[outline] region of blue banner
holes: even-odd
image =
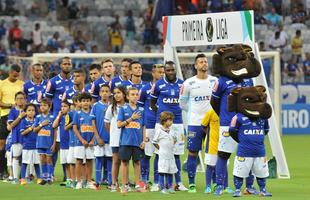
[[[310,105],[305,103],[303,104],[286,104],[282,105],[282,133],[285,134],[310,134],[310,125],[309,121],[310,111]]]

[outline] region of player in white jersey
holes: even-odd
[[[198,54],[195,59],[195,68],[197,71],[197,75],[188,79],[184,82],[181,90],[180,99],[180,106],[183,110],[187,112],[188,138],[188,144],[187,148],[189,152],[188,151],[187,167],[189,182],[189,192],[194,193],[196,192],[195,180],[196,170],[196,161],[198,153],[202,148],[203,134],[203,129],[201,125],[202,120],[205,114],[208,110],[212,108],[210,104],[210,100],[212,93],[212,89],[215,82],[217,78],[208,74],[208,62],[207,57],[203,54]]]

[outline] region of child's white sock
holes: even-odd
[[[13,177],[14,179],[18,179],[19,175],[19,168],[20,168],[19,164],[19,160],[15,158],[14,157],[12,163],[13,173]]]

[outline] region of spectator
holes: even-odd
[[[82,42],[80,42],[79,45],[79,49],[76,50],[75,53],[88,53],[86,50],[85,44]]]
[[[279,26],[282,22],[282,18],[278,13],[277,15],[276,10],[273,6],[271,9],[271,12],[267,13],[264,17],[266,20],[267,24],[274,26]]]
[[[9,37],[8,35],[9,43],[10,45],[14,45],[15,41],[20,41],[20,40],[22,36],[22,31],[19,27],[19,22],[16,18],[13,22],[13,26],[9,31]]]
[[[109,38],[110,44],[112,48],[112,50],[114,53],[118,53],[122,51],[123,41],[122,35],[121,34],[120,27],[117,25],[116,25],[110,29],[109,32]]]
[[[98,50],[98,49],[97,45],[93,45],[91,48],[91,53],[99,53]]]
[[[9,75],[10,65],[8,57],[6,57],[4,63],[3,62],[0,66],[0,79],[3,80],[7,78],[8,78]]]
[[[280,33],[281,33],[280,31],[276,31],[273,37],[270,38],[269,43],[269,48],[272,50],[280,50],[282,52],[284,47],[286,46],[286,41],[285,39],[280,37]]]
[[[71,19],[77,19],[78,17],[79,12],[80,10],[76,2],[74,1],[73,1],[68,8],[68,18]]]
[[[294,63],[292,58],[290,58],[284,68],[284,74],[285,72],[284,80],[286,80],[286,83],[293,83],[302,82],[301,79],[301,78],[303,75],[303,73],[301,69],[299,68],[297,63]]]
[[[255,10],[254,13],[255,13],[254,16],[254,24],[266,24],[266,20],[263,16],[259,10]]]
[[[22,52],[20,48],[20,41],[17,41],[17,39],[14,43],[14,44],[10,50],[12,56],[20,56]]]
[[[48,17],[52,22],[56,22],[57,18],[56,18],[57,2],[56,0],[48,0]]]
[[[125,27],[126,29],[126,39],[129,40],[133,40],[135,36],[135,24],[134,19],[132,15],[132,10],[128,10],[127,15]]]
[[[47,44],[47,46],[50,46],[55,49],[58,49],[59,45],[59,33],[57,32],[55,32],[52,37],[53,38],[48,39]]]
[[[292,19],[292,23],[298,23],[305,24],[305,23],[307,19],[307,13],[303,8],[303,4],[299,3],[297,7],[296,5],[293,9],[291,17]]]
[[[65,46],[65,41],[60,41],[59,44],[58,53],[70,53],[69,49]]]
[[[5,21],[3,20],[1,20],[0,25],[0,42],[6,34],[6,30],[7,31],[4,25],[5,23]]]
[[[223,2],[218,0],[210,0],[209,2],[209,6],[212,12],[222,12],[223,10]]]
[[[305,82],[309,84],[310,82],[310,52],[306,52],[306,57],[304,63],[303,61],[303,65],[305,76]]]
[[[35,28],[32,32],[32,40],[34,47],[34,53],[37,53],[38,52],[43,40],[42,39],[42,33],[40,28],[40,24],[38,23],[35,24]]]
[[[4,63],[7,56],[7,53],[3,45],[0,43],[0,65]]]
[[[110,27],[114,28],[113,27],[117,28],[121,30],[122,28],[122,26],[119,21],[119,15],[114,15],[114,23],[113,21],[110,25]]]
[[[291,44],[292,52],[293,62],[295,63],[299,63],[301,61],[302,51],[303,41],[301,37],[301,32],[302,31],[298,30],[297,29],[295,37],[292,40]]]

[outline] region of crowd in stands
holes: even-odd
[[[13,0],[2,0],[0,4],[0,76],[5,77],[8,70],[7,65],[7,56],[20,56],[25,57],[30,56],[34,53],[65,53],[130,52],[143,52],[145,47],[150,48],[150,52],[162,52],[162,15],[175,15],[232,11],[247,10],[254,10],[255,16],[255,27],[256,41],[261,42],[264,47],[261,51],[275,50],[281,52],[281,68],[283,76],[283,83],[309,83],[310,69],[309,63],[310,41],[310,19],[309,15],[310,5],[309,0],[227,0],[157,0],[135,0],[131,1],[109,0],[46,0],[42,1],[34,0],[17,1]],[[179,52],[213,51],[216,47],[203,47],[179,48]],[[264,69],[271,68],[272,62],[264,61]]]

